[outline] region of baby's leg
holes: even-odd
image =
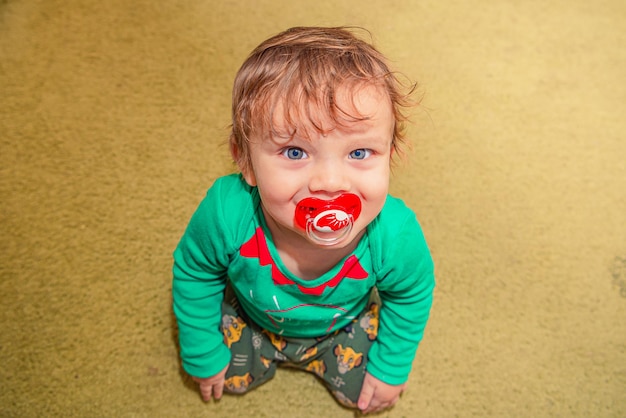
[[[232,302],[236,305],[236,300],[228,298],[222,305],[222,331],[224,335],[224,340],[231,350],[231,361],[227,371],[224,390],[228,392],[241,394],[258,386],[272,378],[276,370],[275,354],[270,341],[258,326],[244,317],[234,306]]]
[[[369,350],[377,335],[378,329],[378,302],[372,301],[356,320],[351,323],[351,325],[340,331],[332,339],[332,346],[325,351],[324,360],[327,364],[327,371],[324,377],[327,386],[331,392],[340,403],[346,406],[356,408],[365,375]]]
[[[377,335],[378,327],[378,304],[374,302],[369,304],[366,310],[355,320],[349,326],[314,343],[306,351],[306,355],[301,357],[297,367],[307,370],[316,374],[324,381],[327,387],[339,402],[345,406],[355,408],[359,397],[365,374],[368,352]]]

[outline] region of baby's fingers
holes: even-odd
[[[357,404],[359,409],[364,412],[370,407],[370,404],[374,395],[374,387],[370,385],[367,378],[362,387],[359,398]]]
[[[208,401],[211,399],[213,391],[213,386],[211,383],[204,381],[205,382],[201,382],[203,381],[199,382],[199,387],[202,397],[204,401]]]
[[[193,377],[193,380],[197,383],[199,387],[200,393],[204,401],[209,401],[213,395],[215,391],[214,386],[216,385],[212,381],[212,379],[204,379]],[[219,395],[221,398],[221,389]]]
[[[195,382],[198,383],[200,392],[202,397],[204,401],[210,401],[213,396],[216,400],[221,398],[223,393],[224,386],[225,380],[226,367],[218,374],[208,378],[204,378],[192,377]]]
[[[224,381],[223,379],[218,382],[219,383],[214,384],[212,389],[213,393],[213,395],[216,400],[221,399],[223,392],[224,385]]]

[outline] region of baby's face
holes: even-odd
[[[310,245],[340,248],[352,242],[380,212],[385,202],[388,191],[393,132],[395,123],[389,98],[380,88],[369,86],[338,95],[337,100],[340,108],[357,110],[360,115],[367,116],[366,120],[345,122],[333,129],[328,117],[318,114],[311,116],[329,130],[324,134],[310,128],[307,135],[288,136],[286,124],[277,117],[284,114],[280,105],[274,112],[274,125],[278,134],[271,137],[251,138],[250,151],[252,171],[242,173],[249,184],[258,188],[266,218],[271,229],[278,228],[283,233],[303,239]]]

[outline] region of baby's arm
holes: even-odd
[[[232,252],[233,240],[229,235],[228,225],[223,219],[221,207],[222,198],[218,181],[211,189],[194,214],[174,254],[173,279],[172,293],[173,297],[173,308],[178,324],[180,347],[183,368],[191,376],[204,382],[213,379],[224,380],[217,378],[230,361],[230,351],[223,341],[223,336],[220,330],[221,309],[226,283],[227,270]],[[222,386],[214,388],[219,392]],[[203,382],[203,389],[208,386]]]
[[[177,321],[179,334],[180,352],[183,367],[190,376],[203,379],[210,378],[218,375],[230,361],[230,351],[223,341],[223,335],[220,330],[221,314],[221,307],[225,286],[225,279],[219,274],[215,274],[208,266],[200,267],[201,252],[194,249],[195,240],[187,235],[175,253],[174,276],[172,292],[173,296],[173,308]]]
[[[423,335],[432,303],[434,283],[433,264],[431,256],[418,223],[414,216],[405,217],[404,222],[389,222],[390,228],[386,228],[381,253],[382,262],[377,270],[377,287],[381,300],[378,335],[368,354],[367,377],[362,390],[358,407],[365,406],[365,410],[376,410],[393,405],[404,388],[412,365],[416,350]]]

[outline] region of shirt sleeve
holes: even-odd
[[[385,228],[381,250],[381,263],[377,285],[381,301],[378,337],[369,351],[367,371],[375,377],[388,384],[396,385],[405,383],[410,372],[417,348],[423,336],[425,327],[428,320],[433,298],[434,280],[434,268],[432,259],[421,229],[414,214],[409,209],[404,222],[394,222],[398,227]]]
[[[228,192],[226,185],[219,178],[208,192],[191,219],[174,253],[173,278],[173,309],[178,323],[180,350],[183,368],[192,376],[203,378],[212,376],[220,372],[230,362],[230,351],[223,341],[223,336],[219,328],[221,320],[221,310],[229,262],[234,240],[224,219],[225,196]]]

